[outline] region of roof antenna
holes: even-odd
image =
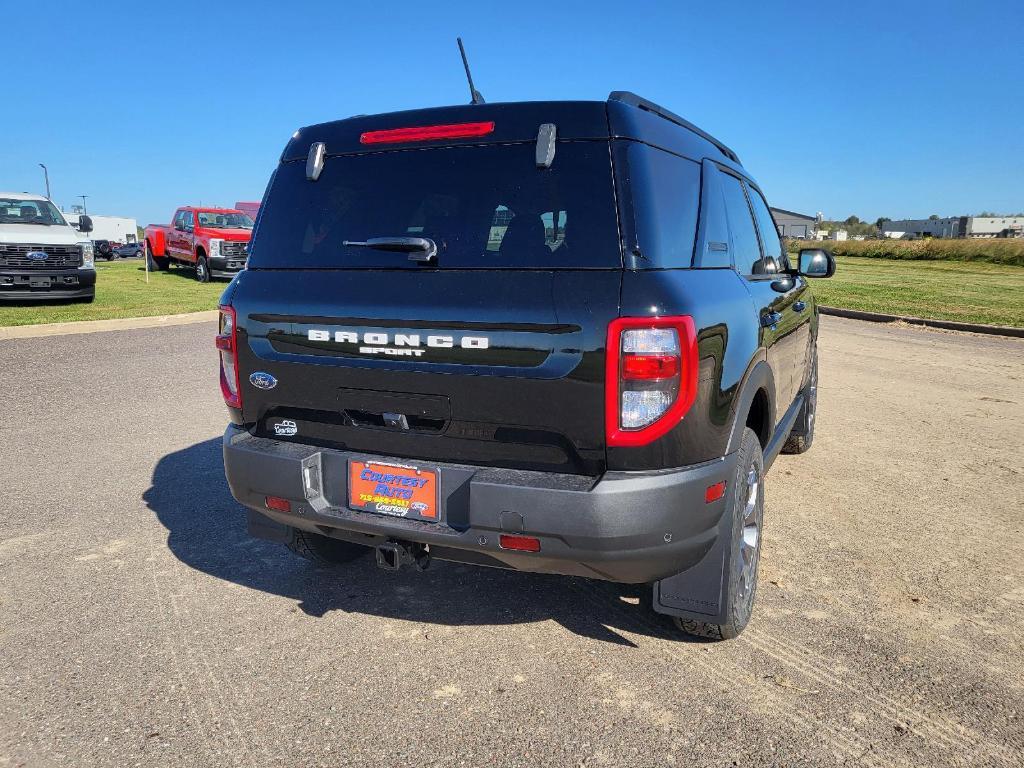
[[[471,94],[471,104],[482,104],[486,102],[483,97],[475,88],[461,37],[457,37],[457,41],[464,66]]]

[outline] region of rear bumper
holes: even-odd
[[[24,270],[0,268],[0,301],[25,301],[81,298],[93,296],[95,291],[96,273],[94,269],[81,269],[73,268],[50,270]],[[40,282],[48,282],[48,285],[39,285]]]
[[[234,497],[250,509],[250,531],[264,538],[284,540],[289,526],[371,546],[391,540],[428,544],[434,558],[509,568],[523,571],[582,576],[626,583],[647,583],[680,572],[700,562],[717,541],[725,501],[704,502],[706,487],[732,476],[734,456],[691,467],[659,472],[609,472],[597,479],[549,473],[430,463],[422,465],[439,470],[441,522],[431,523],[356,511],[347,507],[347,461],[351,458],[390,461],[411,461],[338,451],[256,437],[232,424],[225,433],[223,443],[226,476]],[[531,553],[502,550],[499,545],[500,533],[524,534],[541,540],[540,552]],[[265,505],[266,496],[286,497],[291,503],[291,513],[270,512]]]

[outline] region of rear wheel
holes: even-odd
[[[151,271],[162,271],[167,269],[168,265],[168,259],[165,257],[158,257],[154,256],[148,241],[145,248],[145,256],[147,260],[149,269]]]
[[[818,380],[817,351],[816,343],[811,352],[810,377],[803,390],[804,402],[796,422],[789,436],[783,446],[782,452],[788,454],[800,454],[809,450],[813,442],[815,424]]]
[[[321,566],[335,566],[345,564],[362,556],[369,552],[369,548],[299,529],[292,528],[292,538],[286,545],[294,554],[311,561]]]
[[[727,588],[724,603],[726,610],[727,622],[720,624],[674,617],[675,624],[684,633],[709,639],[722,640],[735,638],[743,631],[750,619],[756,593],[764,507],[764,474],[762,450],[757,437],[751,429],[745,428],[734,474],[727,488],[730,507],[728,513],[732,520],[732,537]]]

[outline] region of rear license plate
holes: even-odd
[[[422,469],[414,466],[349,460],[349,506],[353,509],[394,516],[435,522],[439,519],[437,503],[437,471]]]

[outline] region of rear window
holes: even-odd
[[[551,169],[537,169],[534,143],[436,148],[329,157],[317,182],[305,178],[305,162],[281,163],[270,188],[250,251],[249,268],[423,268],[404,253],[379,251],[342,243],[380,237],[428,237],[437,244],[439,268],[619,268],[621,261],[608,142],[559,142]]]

